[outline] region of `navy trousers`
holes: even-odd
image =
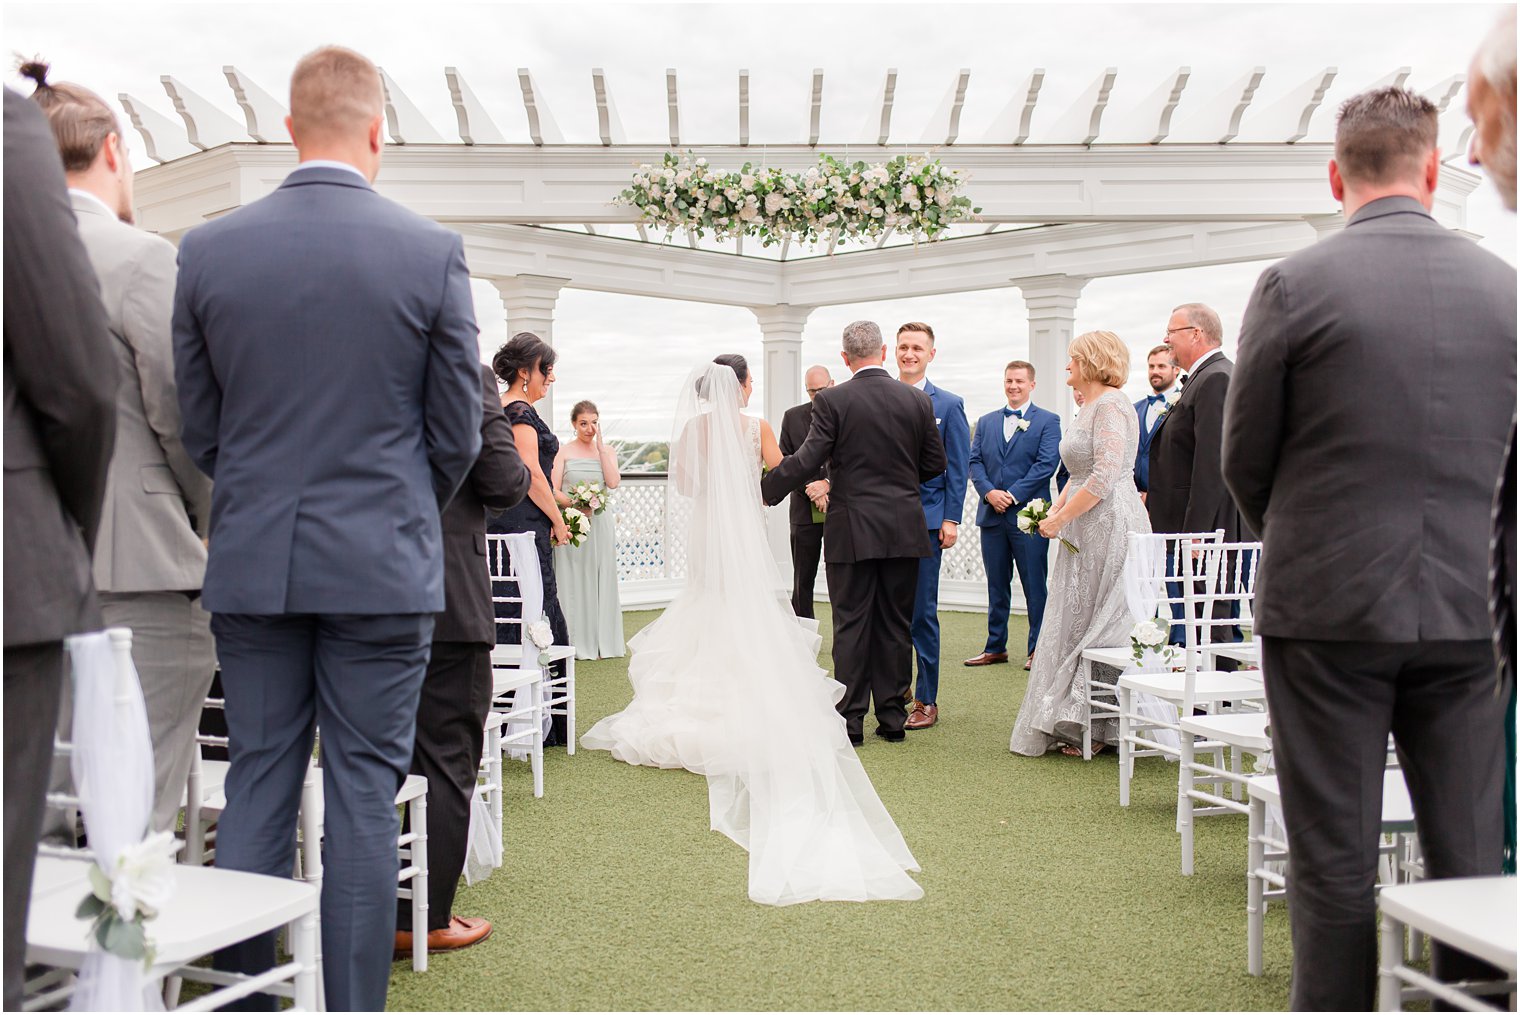
[[[1011,608],[1011,582],[1016,569],[1026,600],[1029,630],[1026,653],[1033,653],[1037,644],[1047,597],[1048,557],[1049,540],[1037,535],[1026,535],[1010,525],[981,528],[981,551],[988,584],[988,636],[984,651],[991,653],[1005,653],[1007,649],[1008,627]]]
[[[398,818],[394,800],[412,760],[419,697],[429,656],[434,615],[216,615],[211,620],[222,672],[230,746],[225,809],[219,823],[216,866],[287,878],[293,869],[301,788],[312,752],[314,729],[320,727],[325,810],[321,922],[324,986],[329,1011],[380,1011],[385,1007],[395,934]],[[275,965],[275,939],[273,933],[217,953],[217,969],[257,973]],[[256,994],[248,1004],[273,1009],[273,997]]]
[[[934,554],[919,560],[911,629],[917,672],[917,686],[913,697],[924,704],[936,704],[939,678],[940,632],[937,610],[940,572],[943,551],[940,545],[939,529],[929,531]]]

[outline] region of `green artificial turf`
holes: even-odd
[[[1054,753],[1036,760],[1009,754],[1008,737],[1028,675],[1017,666],[962,667],[984,644],[984,619],[972,614],[944,613],[942,619],[941,722],[895,746],[868,734],[860,758],[920,864],[925,897],[917,902],[809,903],[777,909],[748,901],[746,853],[708,826],[706,781],[692,773],[629,767],[604,752],[547,750],[544,798],[534,800],[527,763],[507,764],[503,866],[489,880],[458,892],[455,913],[491,919],[493,937],[457,954],[433,954],[426,974],[395,964],[388,1002],[396,1010],[824,1009],[1149,1010],[1281,1009],[1286,1005],[1289,967],[1287,911],[1274,904],[1266,919],[1265,977],[1245,973],[1245,818],[1232,815],[1198,820],[1196,874],[1180,876],[1175,819],[1176,767],[1156,758],[1138,762],[1130,808],[1117,806],[1117,759],[1111,751],[1088,763]],[[625,659],[577,665],[579,731],[628,703]],[[778,700],[756,723],[786,723],[788,702]],[[824,666],[829,666],[828,607],[820,604]],[[657,614],[625,614],[630,636]],[[1010,641],[1023,644],[1024,619],[1015,616]]]

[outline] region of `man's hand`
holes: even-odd
[[[947,520],[942,523],[940,530],[940,544],[942,549],[947,550],[954,546],[958,537],[958,523]]]
[[[1014,499],[1011,494],[1003,490],[993,490],[988,493],[986,498],[989,505],[999,514],[1005,513],[1014,503]]]
[[[825,506],[830,489],[830,484],[828,480],[817,480],[806,485],[804,492],[810,501],[821,510],[826,510]]]

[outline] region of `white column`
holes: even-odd
[[[509,338],[518,332],[531,332],[553,346],[553,314],[561,289],[569,283],[570,279],[533,275],[517,275],[490,279],[497,289],[507,313]],[[553,389],[536,407],[551,429],[568,430],[568,422],[563,424],[554,417]]]
[[[1030,361],[1035,366],[1036,380],[1035,403],[1060,415],[1064,424],[1070,420],[1074,405],[1064,369],[1069,358],[1068,349],[1074,334],[1075,307],[1080,293],[1090,279],[1062,274],[1014,279],[1014,284],[1021,289],[1028,313]]]
[[[785,410],[804,401],[801,347],[804,326],[814,307],[781,304],[772,306],[750,307],[760,325],[763,333],[761,375],[764,397],[763,416],[778,430]]]

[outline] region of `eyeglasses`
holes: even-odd
[[[813,396],[831,386],[830,384],[818,387],[808,387],[804,389],[809,396]]]
[[[1195,331],[1200,330],[1195,326],[1183,326],[1176,328],[1167,328],[1165,335],[1169,336],[1177,332],[1187,330],[1193,330]]]

